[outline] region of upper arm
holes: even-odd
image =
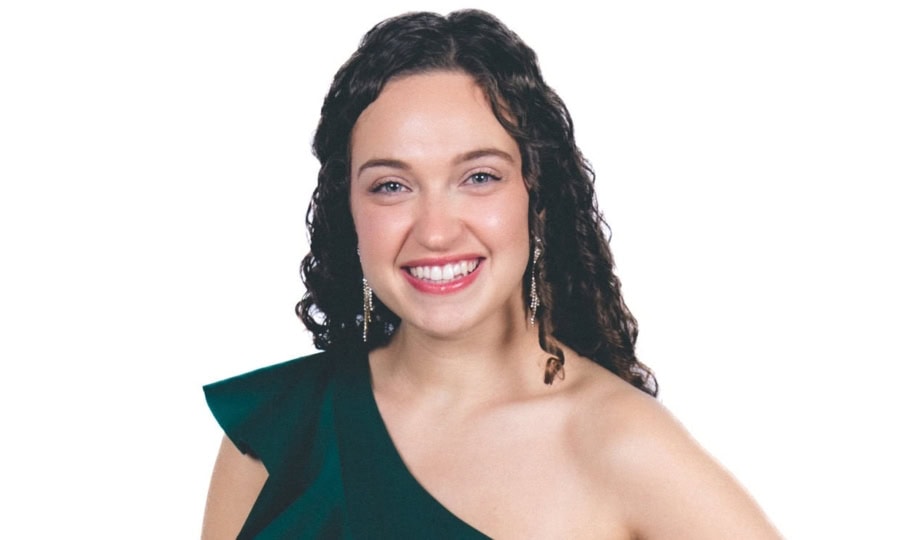
[[[621,431],[618,443],[610,449],[611,478],[616,482],[625,506],[624,510],[632,530],[641,538],[706,539],[764,539],[780,537],[758,506],[732,476],[708,455],[664,408],[649,398],[636,399],[631,406],[633,421]]]
[[[236,538],[241,529],[267,478],[268,474],[263,464],[258,460],[240,452],[232,442],[225,436],[222,441],[214,467],[208,495],[203,523],[202,538],[209,539]]]

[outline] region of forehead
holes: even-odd
[[[484,92],[469,75],[459,72],[440,71],[411,75],[388,82],[377,99],[366,108],[355,123],[351,138],[352,165],[355,170],[358,163],[377,158],[391,158],[409,161],[444,159],[480,148],[497,148],[518,158],[518,145],[497,120]]]

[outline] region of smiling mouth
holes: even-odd
[[[407,267],[407,270],[412,277],[430,283],[441,284],[457,280],[471,274],[479,266],[480,259],[472,259],[436,266],[421,266]]]

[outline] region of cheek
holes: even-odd
[[[412,220],[409,210],[392,206],[386,207],[374,205],[365,207],[354,213],[354,224],[359,238],[370,237],[379,237],[386,236],[393,232],[408,228]]]
[[[352,200],[352,211],[362,265],[367,273],[373,262],[382,259],[394,258],[399,250],[402,240],[409,226],[409,218],[405,213],[397,211],[393,208],[366,204],[361,206]]]
[[[528,198],[526,192],[517,192],[508,195],[497,201],[491,201],[487,204],[479,205],[478,210],[479,224],[481,224],[484,230],[494,233],[503,241],[520,245],[526,245],[529,238],[528,219]]]

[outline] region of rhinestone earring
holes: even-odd
[[[373,312],[373,293],[371,288],[368,284],[365,277],[362,281],[363,285],[363,343],[367,342],[369,324],[371,320],[371,316]]]
[[[539,298],[537,290],[536,278],[537,270],[537,263],[542,252],[539,246],[539,240],[535,239],[535,244],[533,256],[531,272],[530,295],[530,324],[535,326],[536,319],[536,315],[539,304]]]

